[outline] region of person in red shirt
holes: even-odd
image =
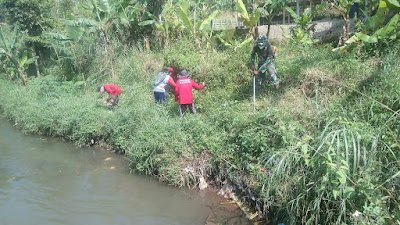
[[[192,114],[196,113],[195,107],[194,106],[193,99],[192,88],[199,90],[204,88],[204,82],[200,85],[199,86],[196,82],[189,78],[189,73],[185,70],[184,70],[179,74],[178,79],[176,82],[175,95],[175,101],[179,101],[179,113],[182,118],[185,114],[188,107],[189,109]]]
[[[116,106],[118,104],[119,98],[118,96],[122,93],[122,91],[120,87],[116,85],[111,84],[107,84],[103,86],[100,86],[98,89],[98,91],[102,92],[106,91],[108,93],[108,97],[104,103],[105,104],[109,104],[109,103],[111,99],[111,104],[112,106]]]

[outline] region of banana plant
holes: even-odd
[[[158,18],[154,15],[149,12],[146,12],[147,17],[148,19],[138,23],[139,26],[147,26],[152,25],[156,28],[157,32],[157,36],[160,42],[164,39],[164,43],[167,47],[168,46],[170,41],[170,35],[174,33],[174,32],[178,33],[178,28],[180,23],[178,18],[176,6],[174,5],[173,0],[169,0],[164,6],[162,11]]]
[[[1,67],[3,71],[6,71],[6,74],[12,79],[14,75],[19,75],[23,82],[26,87],[27,84],[27,75],[25,71],[28,66],[36,61],[40,57],[36,56],[28,59],[28,51],[25,49],[18,48],[17,41],[22,43],[27,34],[19,31],[18,27],[15,26],[13,34],[10,39],[6,39],[3,32],[2,28],[0,28],[0,40],[1,38],[0,53]],[[23,52],[22,57],[17,54],[22,50]]]
[[[211,23],[219,13],[218,9],[214,11],[210,14],[202,13],[206,15],[200,16],[193,12],[193,16],[189,11],[190,6],[187,1],[183,1],[182,4],[176,7],[167,7],[173,5],[171,0],[166,6],[159,18],[147,12],[149,19],[138,24],[141,26],[154,25],[158,31],[164,35],[165,39],[168,40],[169,33],[175,32],[177,33],[180,31],[184,32],[198,40],[198,38],[203,38],[208,39],[212,37],[211,27]],[[166,44],[169,42],[166,40]]]
[[[97,32],[99,35],[102,41],[105,52],[109,52],[110,36],[119,33],[127,33],[131,30],[137,29],[138,19],[140,13],[140,4],[138,3],[132,5],[128,0],[91,0],[90,4],[83,4],[82,6],[92,12],[91,17],[87,18],[76,18],[69,14],[69,20],[66,22],[68,34],[75,40],[79,39],[84,32]],[[115,32],[115,29],[120,29],[120,32]]]
[[[225,31],[220,34],[216,36],[219,41],[227,48],[234,48],[235,50],[242,47],[247,45],[248,44],[253,42],[253,38],[252,36],[242,41],[241,41],[234,39],[234,37],[235,35],[233,30],[229,31]]]
[[[365,12],[363,12],[366,18],[367,18],[365,23],[362,25],[364,25],[364,29],[368,31],[374,31],[376,30],[383,25],[386,19],[389,10],[389,12],[397,13],[400,12],[400,4],[398,0],[382,0],[377,3],[375,7],[377,7],[376,13],[372,16],[370,16]]]
[[[390,11],[397,13],[400,12],[400,2],[397,0],[386,0],[386,2]]]
[[[189,16],[188,4],[185,0],[182,5],[178,6],[178,17],[179,17],[185,31],[196,38],[200,37],[198,36],[203,36],[207,37],[208,33],[211,30],[210,25],[213,19],[218,15],[219,11],[217,10],[213,11],[210,15],[208,15],[204,18],[200,19],[196,19],[196,15],[193,16],[193,23],[192,20]]]
[[[288,35],[282,27],[281,28],[283,32],[283,36],[293,42],[304,44],[313,44],[319,41],[316,39],[311,38],[310,32],[313,30],[316,25],[316,23],[312,23],[313,18],[314,18],[318,11],[325,7],[326,3],[323,3],[317,8],[313,11],[309,8],[306,9],[302,15],[297,15],[290,7],[286,6],[285,7],[285,8],[289,13],[296,23],[296,26],[295,26],[290,29],[291,35],[291,36]]]
[[[245,5],[242,0],[235,0],[237,1],[236,6],[240,12],[239,19],[242,23],[243,21],[243,25],[249,28],[249,34],[254,38],[257,36],[256,27],[261,15],[263,9],[261,8],[256,8],[253,12],[249,13],[248,12]]]
[[[269,37],[271,24],[273,19],[275,15],[274,11],[283,7],[286,5],[287,0],[277,0],[271,1],[273,0],[267,0],[264,4],[262,8],[264,9],[263,14],[268,20],[268,26],[267,33],[267,37]]]
[[[341,46],[349,39],[350,35],[350,20],[349,13],[351,8],[354,4],[355,3],[360,3],[360,0],[327,0],[333,8],[335,8],[341,15],[344,20],[345,24],[343,28],[343,32],[342,36],[339,41],[338,45]]]
[[[358,46],[362,43],[367,43],[371,44],[378,43],[389,42],[397,39],[400,35],[399,24],[399,20],[400,14],[395,14],[385,26],[377,30],[371,35],[366,34],[362,32],[358,32],[354,34],[350,39],[345,42],[345,45],[337,48],[333,49],[333,51],[338,51],[339,49],[342,53],[351,48]]]

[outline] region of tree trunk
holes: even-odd
[[[36,73],[37,77],[40,77],[40,72],[39,67],[38,60],[35,60],[34,64],[35,62]],[[32,49],[32,57],[35,57],[37,55],[36,50],[35,44],[33,42]]]
[[[343,33],[339,41],[338,46],[339,48],[339,46],[343,46],[347,40],[348,40],[350,35],[349,36],[350,28],[350,21],[349,17],[343,17],[345,24],[344,22],[343,29]]]
[[[8,79],[11,81],[12,79],[10,75],[6,69],[2,66],[2,70],[6,73]]]
[[[347,16],[345,19],[345,23],[344,38],[344,42],[348,40],[349,39],[350,29],[350,18]]]
[[[109,40],[107,35],[104,29],[102,29],[99,25],[99,29],[101,33],[101,35],[103,38],[104,48],[105,52],[108,52],[109,46]]]
[[[18,62],[15,59],[14,60],[10,54],[6,53],[7,58],[9,58],[12,63],[15,67],[17,69],[18,73],[23,81],[25,88],[27,85],[27,77],[26,75],[19,66]]]
[[[269,40],[270,30],[272,20],[272,18],[273,17],[269,16],[267,30],[267,37]]]

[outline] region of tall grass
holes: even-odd
[[[277,223],[296,224],[380,224],[395,223],[399,221],[399,168],[400,146],[397,131],[399,119],[395,112],[399,111],[399,55],[394,51],[375,63],[372,58],[358,58],[353,55],[342,56],[331,53],[331,47],[307,48],[296,46],[280,46],[276,63],[282,86],[280,92],[275,93],[272,86],[267,86],[264,94],[260,94],[253,112],[251,77],[249,69],[250,46],[242,49],[221,51],[197,50],[192,40],[182,40],[160,52],[143,52],[115,47],[112,69],[103,57],[94,58],[87,73],[85,82],[61,81],[51,74],[39,78],[31,78],[27,88],[20,87],[0,78],[0,105],[5,114],[27,132],[63,137],[82,145],[88,145],[94,142],[111,146],[117,151],[124,153],[132,161],[132,171],[155,176],[164,181],[179,186],[196,186],[200,175],[221,183],[225,180],[232,181],[250,196],[250,202],[257,203],[264,216]],[[206,89],[194,92],[195,104],[198,110],[197,114],[179,118],[178,107],[170,93],[168,105],[154,105],[151,79],[164,65],[173,66],[176,70],[187,69],[196,82],[206,81]],[[113,112],[100,104],[105,97],[94,90],[103,83],[115,83],[123,88],[119,105]]]

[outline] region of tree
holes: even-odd
[[[287,0],[277,0],[271,1],[273,0],[267,0],[264,4],[262,8],[264,9],[264,13],[268,20],[268,26],[267,33],[267,37],[269,37],[270,32],[270,28],[272,21],[273,18],[275,14],[275,10],[283,7],[287,5],[286,4]]]
[[[55,18],[52,17],[51,12],[52,8],[54,5],[54,0],[1,0],[0,5],[5,11],[5,16],[6,20],[15,25],[19,26],[23,30],[27,30],[28,36],[26,40],[32,49],[32,57],[41,56],[41,58],[44,58],[46,50],[47,50],[44,45],[44,37],[43,39],[42,34],[46,29],[50,29],[54,27],[56,22]],[[39,66],[36,62],[37,77],[40,75]]]
[[[30,58],[28,56],[28,50],[25,48],[24,50],[24,41],[26,37],[26,34],[18,29],[18,27],[15,27],[13,33],[6,38],[5,37],[4,33],[2,28],[0,28],[0,54],[1,68],[7,75],[9,79],[12,79],[19,76],[22,80],[25,86],[27,85],[27,76],[25,70],[28,65],[35,62],[38,58],[37,56]]]
[[[316,23],[312,24],[313,19],[318,11],[325,7],[326,3],[323,3],[317,8],[313,11],[312,12],[310,8],[305,9],[302,15],[297,15],[290,7],[286,6],[285,8],[289,13],[296,23],[296,26],[290,28],[290,31],[292,36],[287,35],[282,27],[281,28],[283,32],[284,37],[292,41],[293,42],[304,44],[313,44],[319,41],[315,39],[312,39],[310,35],[310,31],[313,30],[316,25]]]
[[[199,38],[203,38],[201,39],[204,40],[211,38],[212,33],[210,32],[211,28],[210,24],[212,20],[216,17],[219,12],[220,11],[216,10],[209,14],[209,7],[201,2],[192,2],[192,4],[184,0],[181,5],[171,8],[170,5],[172,5],[172,1],[169,2],[159,19],[153,15],[149,13],[149,20],[144,21],[138,24],[144,26],[152,24],[156,27],[158,31],[164,35],[165,39],[165,44],[168,45],[168,36],[171,31],[171,28],[178,32],[180,32],[176,30],[180,30],[191,36],[195,38],[196,43],[197,43],[199,47]],[[201,11],[202,13],[197,14],[197,11]],[[193,9],[193,14],[191,13],[190,9]]]
[[[343,46],[333,49],[333,51],[340,50],[343,54],[349,49],[358,47],[359,48],[366,45],[375,45],[375,49],[383,49],[383,46],[387,45],[392,42],[396,41],[400,36],[400,32],[399,19],[400,15],[396,12],[400,12],[400,5],[399,1],[395,0],[391,0],[387,1],[379,1],[378,8],[373,16],[366,15],[366,19],[365,23],[360,26],[360,31],[356,33],[345,42]],[[388,21],[386,25],[384,21]]]
[[[341,46],[349,39],[350,35],[350,20],[349,15],[350,9],[354,4],[355,3],[360,3],[360,0],[336,0],[338,1],[327,0],[331,5],[332,6],[339,11],[345,23],[343,27],[343,33],[341,38],[339,41],[338,45]]]
[[[254,38],[259,35],[258,34],[256,27],[257,27],[257,24],[261,15],[262,9],[257,7],[254,10],[254,11],[249,14],[247,10],[245,5],[242,0],[235,0],[237,1],[237,5],[236,6],[239,10],[240,13],[239,18],[243,23],[243,25],[249,28],[249,34]]]

